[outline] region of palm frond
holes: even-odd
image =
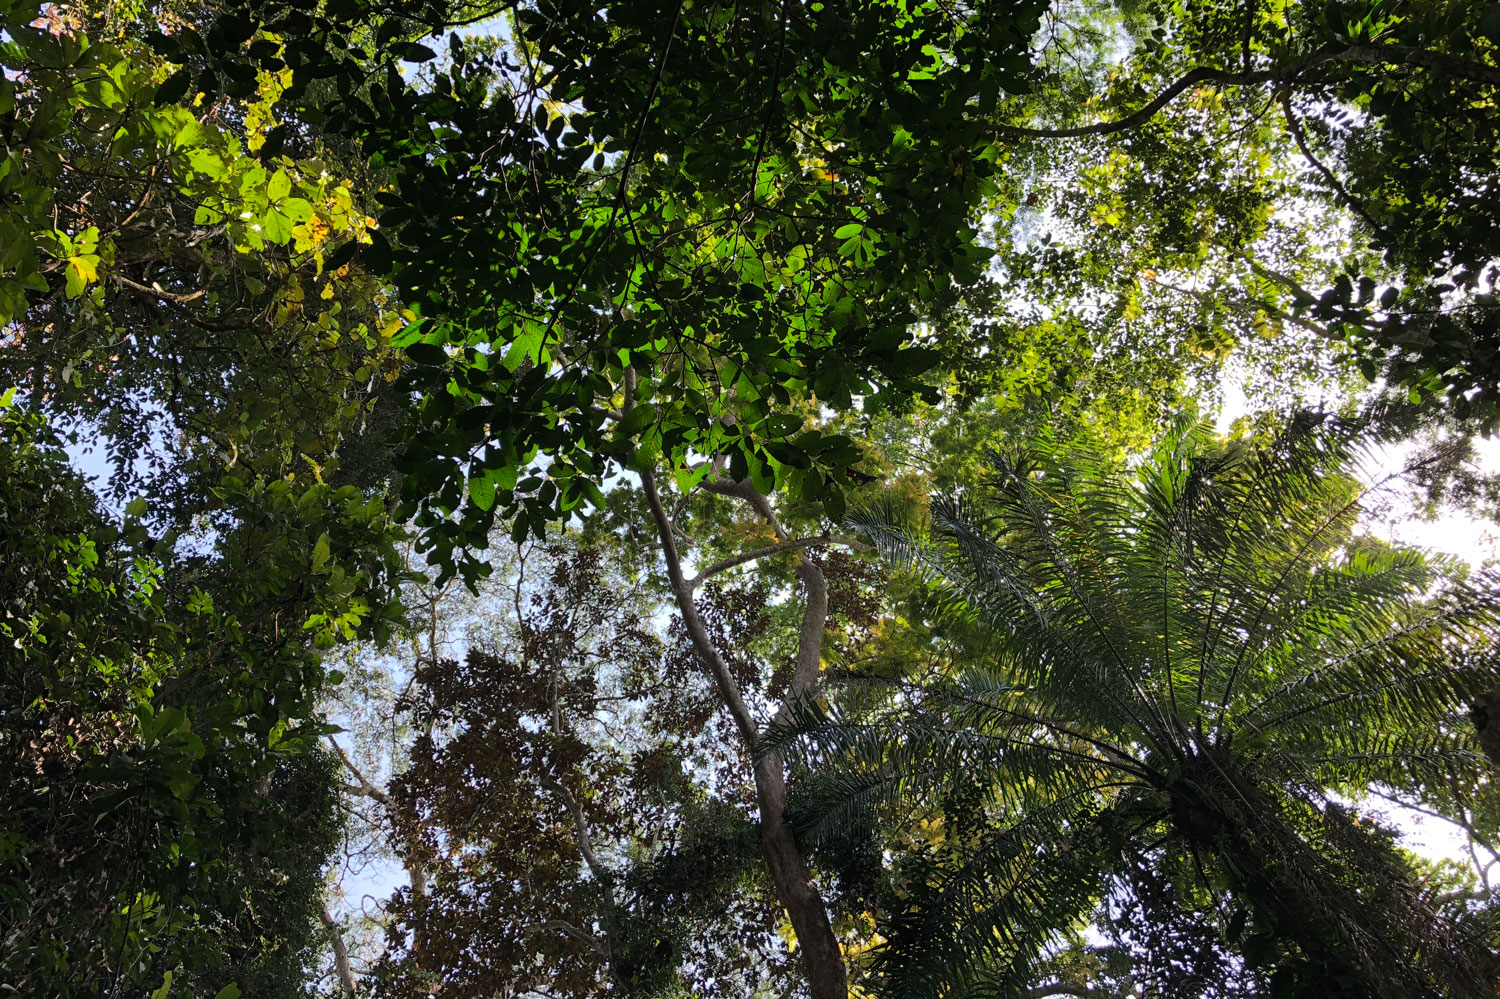
[[[845,808],[943,809],[961,786],[985,820],[939,857],[907,859],[912,896],[892,918],[882,965],[894,995],[957,995],[986,975],[999,982],[1073,922],[1142,830],[1217,869],[1265,922],[1306,954],[1371,986],[1373,994],[1419,994],[1436,984],[1465,995],[1475,980],[1464,956],[1446,949],[1400,858],[1332,798],[1370,780],[1430,798],[1486,783],[1483,760],[1463,710],[1475,697],[1500,688],[1500,573],[1463,577],[1441,561],[1354,536],[1362,506],[1372,489],[1353,473],[1364,446],[1360,422],[1314,413],[1269,441],[1219,443],[1203,424],[1181,422],[1132,473],[1049,437],[1019,456],[991,455],[995,481],[985,495],[933,501],[926,525],[864,513],[854,523],[884,554],[930,581],[946,615],[989,629],[988,644],[955,674],[890,697],[802,717],[771,740],[805,762],[827,815]],[[1112,856],[1077,849],[1084,828],[1115,837]],[[1146,819],[1140,830],[1121,832],[1125,815]]]

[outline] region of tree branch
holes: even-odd
[[[1145,105],[1121,119],[1070,128],[1048,129],[998,124],[993,127],[999,135],[1036,138],[1069,138],[1113,133],[1137,127],[1147,122],[1184,91],[1203,82],[1229,86],[1251,86],[1269,83],[1292,83],[1313,68],[1329,63],[1379,64],[1412,66],[1475,82],[1500,84],[1500,68],[1429,50],[1396,46],[1352,45],[1340,50],[1322,50],[1280,66],[1250,71],[1234,71],[1213,67],[1196,67],[1170,84]]]
[[[560,931],[585,943],[598,955],[607,957],[606,952],[600,947],[597,939],[592,935],[568,921],[560,919],[551,919],[545,921],[525,924],[520,927],[520,932],[529,935],[549,931]]]
[[[995,131],[1000,135],[1020,137],[1049,138],[1070,138],[1113,133],[1137,127],[1147,122],[1184,91],[1201,83],[1216,83],[1224,85],[1252,85],[1277,81],[1283,78],[1281,71],[1273,70],[1235,72],[1209,67],[1197,67],[1169,85],[1148,103],[1124,118],[1090,125],[1056,129],[995,125]],[[1299,73],[1317,63],[1309,63],[1298,68]]]
[[[834,537],[826,532],[822,535],[780,542],[737,554],[715,562],[688,581],[687,585],[694,590],[712,576],[739,565],[784,552],[807,548],[835,545],[841,545],[865,551],[869,550],[869,546],[855,539],[843,537]]]
[[[821,648],[827,620],[828,601],[826,580],[821,568],[815,563],[803,558],[796,571],[807,592],[807,600],[800,632],[796,664],[786,697],[776,716],[776,721],[784,721],[798,702],[815,694],[821,667]],[[719,495],[739,497],[747,501],[752,508],[772,529],[780,547],[797,547],[776,517],[769,499],[748,481],[738,482],[709,482],[703,487]]]
[[[1290,94],[1282,94],[1282,109],[1290,131],[1299,150],[1305,159],[1316,169],[1338,198],[1382,236],[1389,238],[1391,233],[1366,210],[1363,204],[1348,191],[1328,167],[1323,164],[1312,152],[1305,133],[1293,111]]]
[[[713,676],[721,698],[729,712],[746,747],[753,753],[759,745],[758,727],[727,665],[713,643],[697,610],[692,591],[683,573],[674,530],[663,504],[656,483],[655,468],[648,468],[640,473],[644,493],[659,536],[670,584],[693,646]],[[636,374],[633,367],[626,370],[624,391],[626,412],[633,408]]]
[[[149,286],[133,280],[121,274],[115,273],[112,278],[122,285],[137,292],[176,303],[183,304],[195,301],[205,296],[209,289],[206,287],[190,293],[182,294],[167,291],[154,282]]]
[[[359,782],[359,786],[345,785],[346,791],[368,797],[380,803],[393,818],[399,807],[387,791],[368,780],[332,736],[328,736],[328,741],[349,771]],[[428,895],[424,865],[413,850],[409,850],[397,851],[408,874],[408,878],[414,898],[420,903],[425,901]]]
[[[606,894],[612,896],[609,884],[611,874],[599,859],[593,848],[586,819],[578,802],[565,788],[561,783],[550,777],[544,777],[541,784],[556,795],[568,811],[574,824],[580,854],[593,875],[606,889]],[[608,900],[612,906],[613,901],[611,896]]]
[[[1462,58],[1433,50],[1390,45],[1362,45],[1356,44],[1331,56],[1332,61],[1359,63],[1378,63],[1413,66],[1439,73],[1457,79],[1500,85],[1500,67]]]
[[[1119,993],[1084,986],[1064,983],[1036,986],[1028,989],[1026,993],[1027,999],[1050,999],[1057,996],[1073,996],[1082,999],[1117,999]]]
[[[560,781],[549,776],[542,776],[541,783],[559,798],[571,816],[575,829],[579,852],[591,872],[604,891],[606,905],[609,912],[605,927],[612,921],[615,902],[613,887],[613,874],[600,860],[594,851],[587,821],[579,802]],[[561,707],[554,682],[551,710],[552,731],[554,736],[561,739],[563,726]],[[518,621],[520,612],[518,592],[517,599]]]
[[[347,947],[338,924],[324,902],[319,908],[319,917],[328,933],[334,956],[337,972],[344,989],[352,999],[358,999],[358,985],[351,964]]]
[[[374,799],[388,808],[395,808],[395,802],[385,790],[371,783],[353,762],[335,739],[329,735],[328,741],[349,771],[359,783],[358,786],[352,785],[346,785],[346,790]]]

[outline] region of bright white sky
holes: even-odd
[[[1500,560],[1500,530],[1494,522],[1479,521],[1461,511],[1450,511],[1435,520],[1423,521],[1412,519],[1384,522],[1374,521],[1368,525],[1371,532],[1390,541],[1444,552],[1463,558],[1474,568]],[[1470,861],[1464,833],[1457,827],[1438,819],[1386,805],[1378,808],[1402,830],[1404,844],[1416,852],[1432,858],[1446,857],[1461,861]],[[1492,438],[1479,443],[1479,465],[1487,472],[1500,472],[1500,440]],[[1381,472],[1396,472],[1410,452],[1405,448],[1391,448],[1383,456]]]
[[[1462,558],[1474,568],[1500,562],[1500,525],[1476,519],[1462,511],[1450,510],[1433,520],[1368,518],[1366,528],[1371,533],[1390,542],[1442,552]],[[1447,858],[1472,864],[1463,831],[1448,822],[1396,806],[1378,798],[1362,803],[1362,808],[1380,814],[1400,829],[1404,846],[1431,859]],[[1226,371],[1224,403],[1216,423],[1222,432],[1249,409],[1245,394],[1234,376]],[[1365,471],[1372,481],[1398,471],[1411,455],[1411,447],[1395,447],[1379,450]],[[1500,439],[1493,438],[1479,441],[1476,459],[1483,472],[1500,474]]]

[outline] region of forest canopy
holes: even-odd
[[[1482,458],[1500,421],[1500,8],[1474,0],[680,0],[0,2],[0,988],[45,997],[1023,997],[1494,996],[1499,982],[1500,576],[1479,535],[1500,520],[1500,477]],[[1464,515],[1475,534],[1447,552],[1416,547],[1380,525]],[[1404,834],[1415,815],[1454,830],[1461,853],[1420,853]]]

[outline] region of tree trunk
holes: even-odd
[[[786,910],[794,931],[811,999],[848,999],[847,977],[842,954],[827,911],[785,817],[787,791],[783,762],[777,754],[760,754],[760,731],[733,677],[697,612],[692,585],[684,576],[672,524],[661,501],[653,471],[642,472],[642,483],[659,535],[674,596],[695,650],[714,680],[720,696],[754,762],[753,771],[760,813],[762,850],[779,900]],[[810,562],[798,568],[808,593],[793,680],[788,689],[787,703],[815,694],[827,611],[827,595],[821,570]],[[787,540],[771,512],[768,499],[744,484],[713,490],[745,498],[776,530],[779,542]]]
[[[1500,767],[1500,690],[1492,690],[1475,698],[1470,707],[1470,717],[1475,727],[1479,745],[1490,761]]]
[[[325,903],[320,906],[319,916],[329,935],[338,975],[344,990],[351,999],[359,999],[357,980],[354,974],[347,949],[338,924]]]
[[[842,954],[823,900],[811,880],[810,873],[797,845],[792,830],[785,820],[785,777],[779,757],[769,756],[756,763],[755,772],[761,819],[762,848],[781,902],[786,909],[796,935],[803,968],[813,999],[848,999],[847,980]]]

